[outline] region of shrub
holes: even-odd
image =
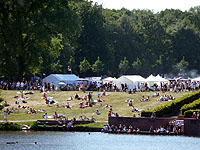
[[[188,110],[184,112],[184,117],[187,118],[191,118],[193,114],[193,112],[200,112],[200,109],[195,109],[197,110]]]
[[[0,93],[0,103],[3,101],[5,100],[1,97],[1,90]],[[4,105],[0,104],[0,109],[1,111],[4,107]]]
[[[162,117],[162,116],[170,113],[175,110],[180,110],[183,105],[188,104],[200,98],[200,90],[199,90],[197,91],[196,91],[192,93],[186,95],[182,97],[167,103],[163,105],[159,106],[152,110],[150,110],[142,111],[141,114],[143,117],[150,117],[153,111],[154,112],[155,112],[157,117]]]
[[[5,100],[1,97],[0,98],[0,103],[3,101]]]
[[[32,130],[38,130],[39,129],[39,125],[37,121],[36,121],[32,123],[30,127]]]
[[[196,100],[193,102],[189,104],[186,104],[181,107],[181,111],[183,115],[185,111],[192,109],[200,109],[200,99],[199,99],[197,100]]]
[[[0,103],[4,100],[1,96],[1,89],[0,92]]]
[[[5,123],[0,123],[0,130],[10,130],[17,131],[22,129],[23,128],[19,125],[11,122],[12,123],[7,122]]]
[[[4,105],[0,104],[0,109],[1,111],[4,107]]]

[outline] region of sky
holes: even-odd
[[[97,2],[98,4],[102,4],[103,6],[103,8],[116,9],[120,9],[123,7],[130,10],[137,9],[147,9],[152,11],[156,13],[162,10],[169,9],[179,9],[183,11],[188,11],[191,7],[200,6],[200,0],[92,0],[93,2]]]

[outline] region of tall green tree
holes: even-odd
[[[77,28],[78,21],[75,13],[70,8],[67,0],[60,1],[50,0],[0,0],[0,45],[1,49],[0,54],[0,75],[12,78],[13,77],[20,77],[34,74],[39,73],[44,70],[45,72],[45,67],[41,70],[40,69],[44,65],[53,65],[47,69],[48,74],[57,70],[51,70],[52,66],[54,66],[55,61],[48,62],[51,60],[46,57],[52,58],[52,55],[56,49],[52,48],[52,47],[55,42],[54,40],[58,40],[58,36],[62,34],[62,41],[68,40],[71,44],[78,31],[78,26]],[[56,55],[56,60],[57,58],[57,52]],[[63,44],[61,41],[60,44]]]
[[[187,68],[189,64],[186,60],[185,62],[185,57],[183,56],[182,60],[175,65],[174,68],[177,74],[178,73],[185,73]]]
[[[200,42],[200,38],[198,34],[193,31],[195,30],[190,29],[186,29],[182,28],[175,33],[173,37],[173,54],[177,57],[173,58],[176,60],[176,63],[182,60],[183,57],[189,64],[188,69],[192,70],[193,69],[198,69],[198,67],[196,67],[200,65],[200,56],[195,54],[199,53]]]
[[[132,64],[133,68],[135,72],[135,73],[139,74],[142,68],[142,63],[138,57]]]
[[[127,61],[126,57],[124,57],[124,60],[121,60],[119,66],[120,73],[123,74],[127,73],[130,68],[128,60]]]
[[[53,37],[52,38],[49,45],[47,45],[44,43],[43,47],[45,51],[42,53],[41,54],[39,62],[41,62],[38,64],[40,64],[38,68],[39,70],[39,72],[49,74],[52,72],[57,72],[60,67],[60,60],[58,59],[60,55],[60,52],[63,48],[64,47],[62,43],[62,36],[60,35],[61,36]]]
[[[72,72],[70,73],[72,74],[76,67],[75,60],[71,55],[70,58],[68,62],[68,68],[69,66],[68,71]]]
[[[100,73],[102,73],[104,69],[104,65],[102,61],[101,62],[100,57],[98,57],[94,64],[92,66],[92,70],[93,72],[98,74],[99,77]]]
[[[81,60],[79,67],[80,69],[81,74],[82,73],[84,73],[84,77],[85,76],[88,70],[91,69],[91,65],[90,64],[86,58],[85,56],[82,62]]]
[[[104,17],[102,13],[103,9],[101,5],[93,4],[92,3],[92,2],[85,1],[83,2],[78,3],[76,10],[80,18],[81,26],[82,26],[81,31],[80,37],[77,40],[77,44],[78,46],[75,51],[75,55],[76,61],[77,63],[81,61],[84,57],[87,57],[88,61],[92,64],[96,61],[95,59],[100,55],[104,62],[108,56],[106,54],[105,37],[104,21]]]

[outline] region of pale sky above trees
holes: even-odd
[[[191,7],[200,6],[200,0],[91,0],[94,2],[98,2],[98,4],[102,4],[104,8],[115,9],[121,9],[122,7],[126,8],[130,10],[135,9],[148,9],[154,12],[158,12],[162,10],[169,9],[179,9],[183,11],[188,11]]]

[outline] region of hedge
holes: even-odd
[[[10,130],[17,131],[22,129],[23,128],[19,125],[11,122],[12,123],[7,122],[5,123],[0,123],[0,130]]]
[[[200,112],[200,109],[195,109],[197,110],[188,110],[184,112],[184,117],[187,118],[191,118],[193,114],[193,112]]]
[[[39,123],[36,121],[32,123],[30,127],[32,130],[38,130],[39,128]]]
[[[0,98],[0,103],[3,101],[5,100],[1,97]]]
[[[4,100],[1,96],[1,90],[0,93],[0,103]],[[4,105],[2,104],[0,104],[0,109],[1,111],[4,107]]]
[[[4,107],[4,105],[0,104],[0,109],[1,111]]]
[[[0,103],[4,100],[1,96],[1,89],[0,92]]]
[[[192,109],[200,109],[200,99],[193,101],[192,103],[183,105],[181,108],[181,111],[183,115],[185,111]]]
[[[159,106],[152,110],[145,110],[141,112],[141,116],[146,117],[150,117],[153,111],[154,112],[155,112],[157,117],[161,117],[165,115],[170,113],[175,110],[180,110],[183,105],[188,104],[200,98],[200,90],[193,92],[175,100],[169,102],[163,105]]]

